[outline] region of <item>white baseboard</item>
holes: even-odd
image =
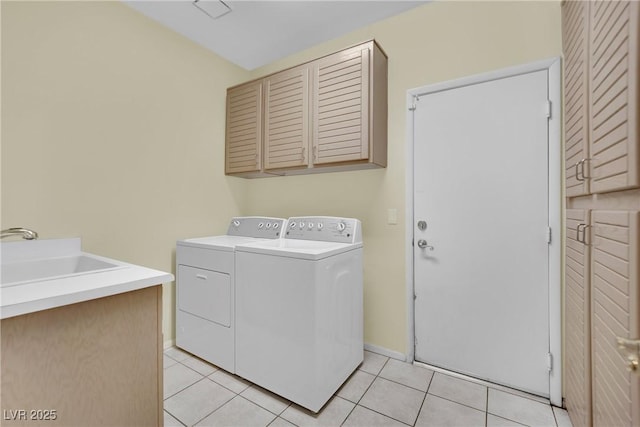
[[[364,349],[371,352],[375,353],[395,359],[402,361],[407,361],[407,356],[403,353],[387,349],[373,344],[365,343],[364,345]]]
[[[165,340],[163,344],[163,349],[165,350],[174,346],[175,344],[175,340],[169,339],[171,340]]]

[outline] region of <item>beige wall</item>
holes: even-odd
[[[81,236],[87,251],[174,272],[175,239],[224,232],[229,217],[236,214],[353,216],[363,220],[365,248],[365,341],[398,352],[406,352],[405,221],[405,91],[415,87],[559,55],[561,51],[559,2],[460,2],[432,3],[344,36],[250,73],[232,65],[117,2],[92,3],[68,2],[16,4],[2,1],[2,227],[23,226],[35,228],[44,237]],[[372,38],[377,39],[389,56],[389,167],[377,170],[249,180],[224,176],[224,88]],[[164,339],[174,338],[173,285],[165,287]],[[387,209],[398,209],[398,225],[387,225]]]
[[[365,342],[404,353],[407,349],[405,262],[405,201],[406,93],[408,89],[505,67],[561,55],[560,2],[433,2],[432,3],[354,32],[350,34],[254,71],[254,78],[331,52],[371,38],[378,41],[389,57],[389,120],[388,143],[389,162],[387,169],[307,176],[270,178],[250,181],[248,185],[248,213],[282,216],[312,214],[360,217],[363,224],[365,255]],[[398,225],[387,225],[387,209],[398,209]]]
[[[175,239],[224,232],[229,218],[245,210],[245,185],[239,179],[224,176],[224,118],[226,88],[249,78],[249,73],[148,19],[120,2],[73,2],[15,3],[2,1],[2,219],[2,227],[25,226],[37,230],[43,238],[80,236],[87,251],[166,271],[174,271]],[[174,286],[164,286],[164,339],[174,338]]]

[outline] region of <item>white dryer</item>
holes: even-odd
[[[295,217],[288,220],[287,230],[281,239],[238,245],[236,249],[236,370],[237,374],[314,412],[318,412],[363,360],[363,276],[361,224],[357,219],[326,217]]]
[[[232,219],[226,235],[181,240],[177,242],[176,259],[176,345],[185,350],[230,372],[235,373],[235,249],[238,244],[278,239],[285,228],[286,220],[278,218],[256,217],[238,217]]]

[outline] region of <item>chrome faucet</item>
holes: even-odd
[[[30,240],[34,240],[38,238],[38,234],[34,231],[29,229],[23,228],[11,228],[0,231],[0,239],[10,236],[15,235],[20,235],[23,239]]]

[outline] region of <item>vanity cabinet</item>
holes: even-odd
[[[248,177],[285,175],[385,167],[387,163],[387,56],[373,40],[230,89],[227,93],[227,174]],[[251,92],[251,102],[239,103],[237,94]],[[246,168],[230,167],[230,163],[237,162],[236,155],[240,156]]]
[[[3,416],[1,424],[5,426],[43,425],[52,426],[163,426],[162,286],[158,285],[129,292],[7,318],[1,320],[1,350],[0,354],[1,380],[0,399]]]
[[[640,426],[640,369],[635,365],[640,357],[640,146],[640,87],[640,3],[633,1],[595,1],[563,0],[562,5],[562,26],[564,61],[564,116],[566,223],[564,310],[564,392],[565,404],[574,426]]]

